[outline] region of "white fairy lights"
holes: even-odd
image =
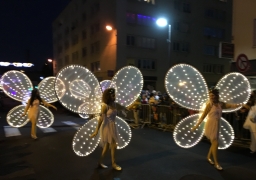
[[[40,108],[40,114],[38,118],[37,126],[41,128],[45,128],[49,127],[53,124],[54,120],[54,117],[50,110],[49,110],[45,107],[41,105],[39,106]]]
[[[100,84],[102,92],[103,92],[108,88],[112,88],[117,89],[114,83],[113,84],[111,80],[104,80],[100,82]]]
[[[133,66],[126,66],[118,71],[114,76],[112,79],[112,83],[116,88],[116,102],[126,107],[130,105],[138,98],[143,87],[143,77],[139,69]]]
[[[193,67],[189,65],[185,64],[180,64],[173,66],[167,73],[165,79],[165,87],[168,93],[173,100],[180,105],[186,108],[196,110],[200,110],[202,104],[207,100],[208,96],[208,92],[207,85],[204,79],[200,73],[199,71],[198,71]]]
[[[25,105],[20,105],[15,107],[8,112],[7,117],[7,121],[10,126],[17,127],[21,127],[27,124],[28,120],[29,122],[27,115],[23,117],[20,116],[24,113],[24,112],[26,104],[31,95],[31,91],[33,88],[32,82],[30,80],[26,75],[19,71],[12,70],[5,73],[2,77],[3,90],[6,95],[15,100],[22,102]],[[37,126],[41,128],[46,128],[53,124],[54,119],[53,115],[50,110],[42,106],[40,106],[40,110],[39,117],[37,124]],[[43,91],[44,100],[48,101],[50,95],[53,100],[54,98],[51,89],[52,88],[53,90],[53,87],[47,88],[47,83],[41,82],[39,88],[39,92]],[[42,81],[48,81],[48,85],[53,85],[50,82],[47,78]],[[54,100],[57,100],[56,96]],[[53,82],[55,81],[54,79]],[[55,101],[50,101],[53,102]]]
[[[7,96],[8,96],[13,99],[21,102],[24,101],[30,96],[30,92],[33,88],[33,86],[29,78],[24,74],[19,71],[17,71],[11,70],[13,71],[9,71],[2,75],[2,82],[3,90]]]
[[[29,120],[26,114],[26,116],[21,116],[24,112],[25,107],[24,105],[20,105],[18,106],[17,106],[11,109],[8,113],[6,117],[7,121],[8,124],[13,127],[21,127],[27,124]]]
[[[73,143],[72,144],[74,152],[79,156],[87,156],[90,154],[95,150],[98,145],[100,141],[100,132],[93,138],[89,137],[95,130],[97,126],[99,117],[96,117],[90,120],[77,131],[73,139]],[[125,147],[129,144],[132,135],[131,130],[129,126],[122,118],[118,117],[116,117],[116,124],[117,130],[119,134],[118,135],[120,139],[119,144],[117,144],[117,149],[121,149]]]
[[[199,114],[195,114],[187,117],[183,119],[177,124],[173,133],[174,141],[175,139],[176,144],[184,148],[189,148],[195,145],[202,139],[204,132],[204,123],[206,122],[202,122],[202,123],[196,131],[192,132],[190,131],[191,129],[196,123],[199,118]],[[200,131],[198,130],[199,128],[200,130]]]
[[[126,121],[121,118],[117,116],[116,119],[116,126],[119,134],[118,135],[120,139],[120,140],[117,145],[117,149],[121,149],[126,147],[129,143],[131,139],[132,135],[132,133],[130,127],[127,123]]]
[[[173,100],[180,105],[186,108],[201,111],[201,113],[204,108],[205,104],[208,99],[208,92],[206,84],[204,79],[202,75],[193,67],[189,65],[185,64],[178,64],[170,69],[167,73],[165,80],[165,86],[168,93]],[[220,101],[227,103],[241,104],[245,104],[248,100],[250,95],[251,90],[249,82],[246,77],[239,73],[231,73],[224,76],[218,83],[216,87],[220,90]],[[173,136],[176,144],[184,148],[188,148],[193,146],[197,144],[202,138],[204,133],[204,125],[208,119],[206,117],[197,130],[191,132],[192,126],[193,128],[201,115],[201,114],[194,114],[196,115],[189,116],[181,120],[176,126],[174,130]],[[232,143],[234,139],[234,133],[233,129],[229,123],[222,117],[220,121],[219,140],[219,149],[225,149],[229,147]],[[223,112],[231,112],[241,108],[223,109]]]
[[[100,113],[100,105],[102,94],[99,83],[96,77],[86,68],[82,66],[78,65],[70,65],[65,67],[59,71],[56,77],[61,82],[63,82],[63,86],[65,87],[65,91],[64,95],[60,96],[61,92],[63,92],[63,88],[58,87],[55,83],[55,90],[58,98],[62,105],[69,110],[79,114],[95,114]]]
[[[99,143],[100,139],[99,133],[93,138],[90,137],[90,136],[95,130],[97,126],[98,122],[98,117],[95,117],[89,121],[78,130],[75,135],[73,139],[73,143],[72,144],[74,152],[79,156],[86,156],[90,154],[95,150]]]
[[[64,95],[60,98],[59,96],[60,103],[65,107],[71,111],[78,113],[80,116],[84,114],[99,114],[101,110],[102,92],[107,88],[113,87],[116,91],[116,102],[122,105],[127,107],[137,99],[140,94],[141,90],[143,86],[143,79],[142,75],[138,69],[131,66],[127,66],[118,71],[115,75],[112,80],[106,80],[99,83],[95,76],[87,69],[79,65],[70,65],[63,68],[57,75],[57,79],[59,79],[64,83],[64,87],[66,87]],[[73,149],[76,154],[80,156],[86,156],[93,152],[97,146],[100,140],[99,132],[95,138],[90,138],[90,136],[95,130],[97,126],[98,122],[97,123],[98,117],[97,117],[90,120],[78,130],[73,139]],[[129,143],[131,139],[131,130],[129,125],[121,118],[117,116],[116,117],[115,121],[118,132],[118,136],[120,140],[117,143],[117,148],[120,149],[126,147]],[[55,86],[56,95],[61,89]]]
[[[0,91],[2,88],[2,79],[0,77]]]
[[[215,86],[220,90],[219,93],[220,97],[220,101],[237,104],[246,104],[246,103],[249,99],[251,90],[249,81],[248,80],[245,76],[239,73],[230,73],[226,75],[218,82],[219,83]],[[232,112],[237,110],[241,108],[242,107],[237,107],[239,108],[223,109],[223,112]],[[245,100],[243,101],[240,100]]]
[[[229,147],[233,142],[235,137],[234,131],[231,125],[223,118],[222,117],[220,123],[219,140],[219,144],[218,149],[225,149]]]
[[[40,94],[41,98],[42,98],[49,103],[52,103],[58,101],[58,99],[55,93],[54,86],[55,88],[55,83],[60,87],[58,88],[65,89],[63,82],[62,81],[54,77],[46,77],[48,78],[44,78],[38,85],[38,87]],[[64,92],[62,91],[60,91],[58,95],[59,97],[63,96]]]

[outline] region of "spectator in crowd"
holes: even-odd
[[[158,120],[157,105],[159,104],[158,100],[155,99],[155,95],[156,94],[152,93],[150,95],[149,103],[151,106],[151,107],[153,114],[153,118],[155,121],[159,121]]]
[[[254,105],[250,107],[250,109],[247,117],[245,122],[243,126],[244,128],[249,130],[251,134],[251,140],[250,147],[251,153],[255,153],[256,151],[256,101],[254,98]]]
[[[141,99],[139,96],[136,101],[127,108],[128,110],[132,110],[134,115],[135,122],[135,126],[139,126],[139,114],[141,107]]]
[[[246,118],[248,115],[249,111],[252,105],[253,107],[256,96],[256,90],[255,90],[253,91],[252,91],[249,99],[247,103],[240,109],[236,112],[235,111],[235,116],[237,120],[237,137],[235,137],[239,139],[243,136],[242,131],[243,133],[242,127],[243,129],[243,125],[245,122]]]
[[[141,103],[144,104],[148,104],[147,94],[146,96],[146,94],[142,94]]]
[[[159,96],[157,92],[154,90],[152,92],[154,96],[155,100],[159,101],[157,100],[159,100]]]

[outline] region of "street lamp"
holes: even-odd
[[[54,74],[54,64],[52,63],[54,63],[52,59],[48,59],[47,61],[51,64],[50,68],[51,72],[51,76],[55,75]]]
[[[112,26],[108,25],[107,24],[106,28],[109,32],[110,31],[113,29]]]
[[[169,24],[166,22],[168,21],[164,18],[160,18],[156,20],[156,24],[161,27],[163,27],[167,26],[167,23],[168,25],[168,40],[167,38],[168,48],[168,64],[170,68],[171,65],[170,60],[170,56],[171,42],[171,24]]]

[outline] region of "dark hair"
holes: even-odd
[[[209,93],[211,93],[217,96],[219,96],[219,89],[218,89],[214,87],[209,89]]]
[[[115,89],[113,88],[109,88],[107,89],[103,92],[102,101],[103,102],[106,104],[109,104],[111,101],[111,95],[114,94],[115,94]]]
[[[41,104],[42,100],[39,93],[38,88],[37,90],[36,88],[32,90],[31,95],[30,102],[30,106],[32,106],[34,100],[37,99],[38,99]]]

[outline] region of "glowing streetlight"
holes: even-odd
[[[49,65],[47,64],[51,65],[49,66],[51,71],[51,75],[54,75],[54,63],[52,59],[47,59],[48,63],[45,63],[45,65]]]
[[[171,24],[169,24],[168,23],[166,19],[164,18],[160,18],[158,19],[157,19],[156,23],[158,26],[163,27],[167,26],[167,23],[168,25],[168,37],[167,41],[168,45],[168,64],[170,68],[171,64],[170,57],[171,41]]]
[[[113,29],[112,26],[108,25],[107,24],[106,28],[109,32],[110,31]]]
[[[156,24],[161,27],[165,27],[167,24],[167,20],[163,18],[159,18],[158,20],[157,18]]]

